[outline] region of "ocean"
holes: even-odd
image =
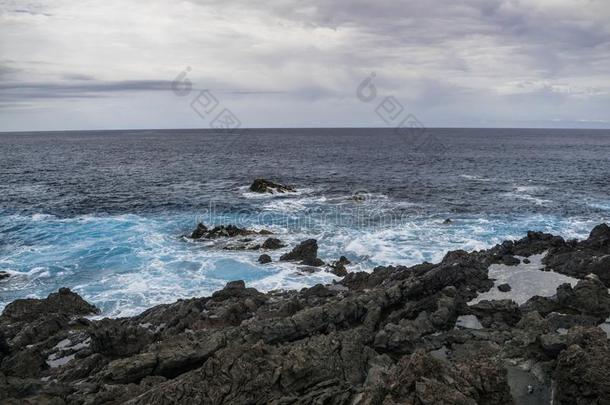
[[[430,129],[399,133],[391,129],[251,129],[234,133],[209,130],[167,130],[0,133],[0,270],[12,274],[8,280],[0,281],[0,309],[16,298],[43,297],[65,285],[102,309],[102,316],[118,317],[136,314],[154,305],[212,293],[231,280],[242,279],[259,290],[291,289],[331,282],[337,277],[327,272],[303,273],[296,264],[276,262],[279,255],[306,238],[317,238],[320,247],[319,256],[328,263],[345,254],[352,262],[349,271],[372,270],[375,266],[439,261],[447,251],[483,249],[507,239],[522,238],[527,230],[540,230],[572,238],[584,238],[595,224],[610,221],[610,130],[478,129]],[[271,230],[289,247],[270,253],[274,262],[262,266],[257,261],[260,251],[231,251],[222,249],[224,241],[195,242],[184,237],[200,222],[210,225],[235,224],[246,228]],[[248,187],[255,178],[264,178],[296,186],[297,193],[263,195],[249,192]]]

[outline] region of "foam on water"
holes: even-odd
[[[274,258],[271,264],[261,265],[256,261],[261,251],[227,251],[220,248],[222,241],[193,242],[181,237],[196,225],[196,214],[170,214],[149,216],[133,215],[98,216],[88,215],[66,218],[34,215],[1,217],[0,229],[18,229],[19,237],[7,238],[13,242],[0,261],[0,269],[13,274],[9,282],[0,282],[0,307],[19,297],[43,297],[63,286],[68,286],[101,308],[104,316],[123,316],[134,315],[156,304],[172,302],[177,299],[208,295],[224,286],[228,280],[243,279],[249,285],[263,291],[278,289],[298,289],[320,283],[329,283],[338,278],[325,271],[311,273],[304,271],[296,264],[278,262],[279,256],[304,239],[317,238],[320,246],[319,256],[329,263],[344,254],[354,263],[348,269],[369,271],[377,265],[399,264],[412,265],[423,261],[438,262],[448,250],[460,249],[475,250],[489,247],[504,240],[522,237],[528,229],[539,229],[571,237],[585,237],[594,224],[590,221],[535,215],[519,217],[489,217],[485,219],[470,217],[454,217],[451,225],[442,224],[447,215],[414,217],[404,223],[374,224],[370,226],[357,226],[352,222],[334,222],[325,216],[296,227],[249,222],[257,217],[244,218],[247,227],[272,229],[288,246],[280,250],[267,252]],[[229,223],[237,217],[219,216],[217,222]],[[269,211],[279,213],[284,209],[280,206]],[[317,201],[319,205],[327,208],[327,202]],[[510,274],[521,274],[511,267]],[[495,276],[502,281],[502,273]]]
[[[0,134],[0,271],[8,271],[12,277],[0,282],[0,309],[16,298],[43,297],[63,286],[71,288],[103,309],[103,316],[131,315],[156,304],[208,294],[235,278],[262,290],[303,287],[332,281],[336,277],[327,272],[307,273],[290,263],[278,263],[279,256],[306,238],[319,240],[319,256],[328,263],[345,254],[353,263],[347,269],[370,271],[374,266],[439,261],[449,249],[484,249],[505,240],[522,238],[528,230],[539,230],[571,238],[585,238],[593,226],[610,219],[608,179],[610,137],[608,133],[565,133],[561,131],[427,129],[451,152],[425,151],[413,153],[411,145],[393,136],[394,130],[385,129],[250,130],[228,149],[217,143],[222,137],[201,130]],[[223,250],[224,240],[193,242],[181,237],[191,232],[200,220],[209,226],[232,224],[252,229],[269,229],[288,246],[270,253],[274,262],[262,266],[256,261],[260,252]],[[257,176],[296,185],[297,193],[258,194],[249,192],[248,185]]]

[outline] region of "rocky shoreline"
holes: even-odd
[[[299,291],[258,292],[241,281],[231,282],[210,297],[194,298],[157,306],[131,318],[88,320],[99,310],[65,287],[45,299],[17,300],[7,306],[0,317],[0,402],[4,404],[311,404],[610,404],[610,346],[606,332],[600,327],[610,316],[610,227],[604,224],[595,227],[586,240],[576,241],[538,232],[529,232],[525,238],[478,252],[450,251],[440,263],[376,268],[372,273],[346,271],[343,258],[332,264],[346,277],[332,285],[319,285]],[[489,274],[490,266],[499,265],[516,268],[541,254],[543,269],[575,278],[574,285],[561,283],[551,297],[534,296],[521,304],[509,299],[475,301],[482,293],[496,289],[510,295],[511,285],[495,285]],[[306,240],[305,249],[294,248],[287,260],[297,260],[310,265],[322,265],[313,252],[313,242]],[[231,228],[199,229],[199,237],[214,237],[232,233],[243,237],[245,233]]]

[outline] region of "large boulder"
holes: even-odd
[[[6,306],[1,316],[8,318],[14,321],[31,321],[43,316],[47,316],[51,314],[59,314],[71,316],[80,316],[96,314],[100,313],[99,309],[87,302],[78,295],[67,288],[60,288],[58,292],[50,294],[46,299],[22,299],[16,300]]]
[[[268,238],[263,242],[262,247],[264,249],[274,250],[279,249],[285,246],[280,239],[274,238]]]
[[[325,263],[317,257],[318,245],[316,239],[309,239],[302,242],[294,248],[293,248],[291,252],[285,254],[280,257],[280,261],[300,261],[302,264],[315,267],[323,265]]]
[[[554,376],[556,383],[555,403],[562,404],[609,404],[610,394],[610,346],[606,334],[598,328],[588,328],[576,327],[570,330],[567,339],[568,345],[567,349],[561,352],[558,358]]]
[[[610,295],[607,289],[596,276],[592,275],[583,280],[581,280],[573,287],[567,283],[560,285],[557,289],[557,293],[552,297],[546,297],[534,296],[520,307],[525,312],[529,312],[536,311],[545,316],[553,312],[571,315],[580,315],[588,317],[594,317],[601,322],[610,316]]]
[[[548,269],[577,278],[583,278],[590,274],[596,274],[606,287],[610,288],[610,227],[606,224],[602,224],[595,227],[591,232],[588,239],[578,242],[574,242],[556,246],[550,249],[548,255],[542,260]]]

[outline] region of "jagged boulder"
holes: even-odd
[[[100,312],[99,309],[82,299],[78,294],[74,293],[69,288],[60,288],[58,292],[50,294],[46,299],[24,299],[16,300],[6,306],[1,316],[7,318],[13,321],[31,321],[43,316],[47,316],[51,314],[60,314],[70,316],[78,316],[96,314]]]
[[[263,242],[262,247],[263,249],[276,250],[281,248],[285,246],[280,239],[276,238],[268,238]]]
[[[325,263],[317,257],[318,245],[316,239],[309,239],[302,242],[294,248],[293,248],[291,252],[285,254],[280,257],[280,261],[300,261],[304,265],[317,267],[322,265]]]

